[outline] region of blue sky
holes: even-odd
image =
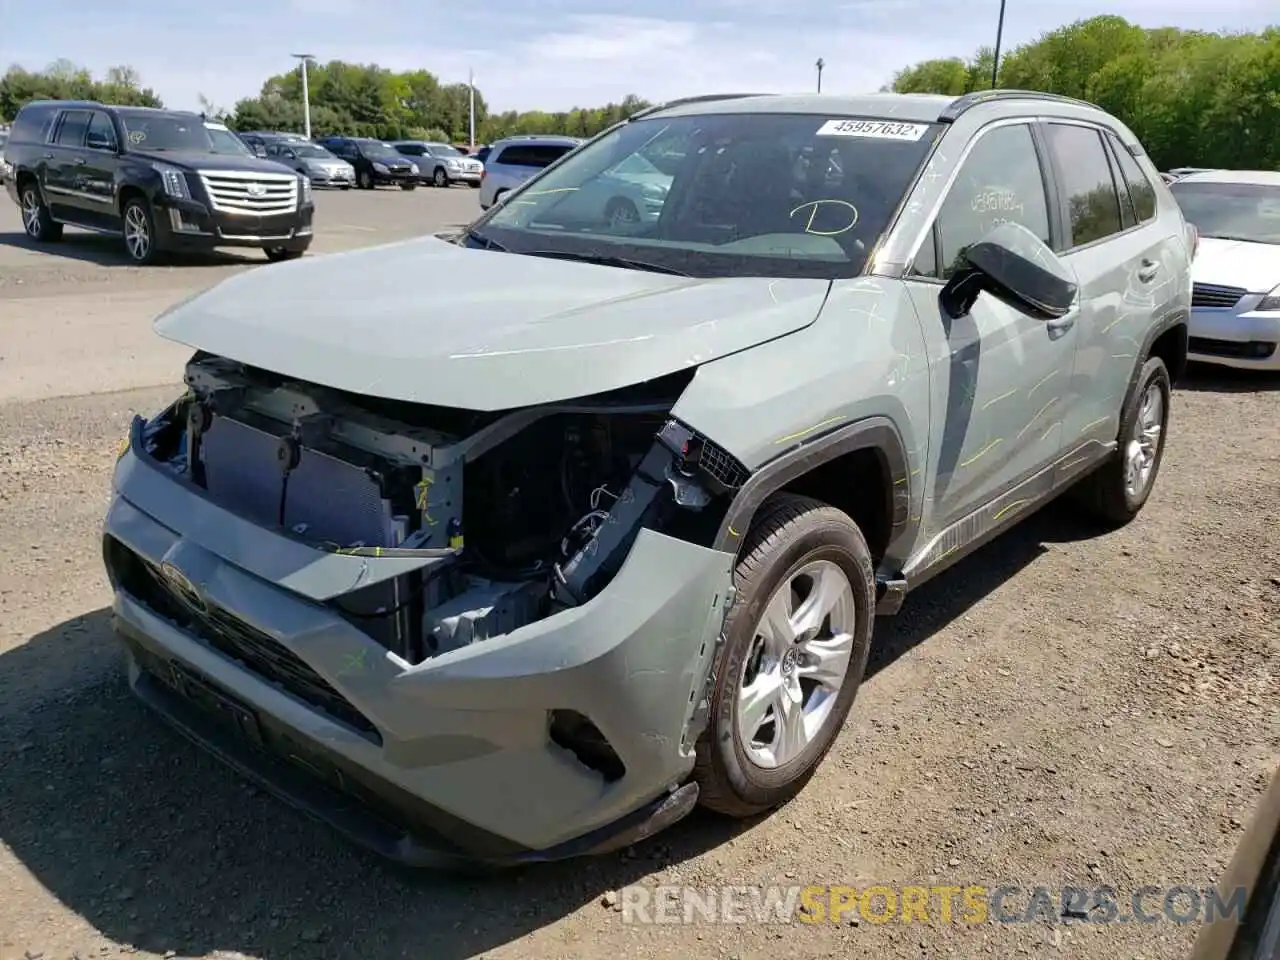
[[[0,69],[14,62],[35,70],[62,56],[102,74],[112,64],[129,63],[174,108],[195,108],[202,93],[221,107],[257,92],[266,76],[291,68],[290,52],[405,69],[425,67],[447,81],[464,81],[474,68],[476,84],[493,109],[563,109],[576,105],[596,105],[632,92],[654,100],[707,92],[812,90],[817,57],[824,58],[823,91],[860,92],[877,89],[901,66],[929,57],[967,55],[994,38],[1000,0],[652,0],[644,4],[611,0],[490,0],[445,4],[422,0],[225,0],[208,5],[168,0],[72,0],[71,8],[42,0],[1,0]],[[1225,0],[1111,0],[1103,7],[1035,0],[1007,0],[1005,46],[1028,40],[1069,20],[1110,12],[1147,26],[1169,25],[1206,29],[1259,29],[1268,22],[1267,4]]]

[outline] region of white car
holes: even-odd
[[[1199,232],[1199,244],[1192,268],[1193,294],[1189,333],[1189,359],[1235,368],[1280,371],[1280,172],[1219,170],[1190,174],[1169,185],[1186,218]]]

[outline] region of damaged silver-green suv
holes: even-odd
[[[895,613],[906,594],[1068,486],[1093,514],[1115,524],[1134,518],[1152,492],[1167,434],[1171,383],[1185,363],[1194,235],[1129,129],[1091,105],[1014,90],[955,98],[923,96],[703,97],[644,112],[598,136],[518,188],[462,232],[263,268],[228,280],[162,315],[157,332],[192,348],[184,396],[149,420],[137,419],[116,470],[103,547],[133,688],[147,703],[230,764],[364,844],[404,862],[510,864],[614,849],[673,823],[698,803],[738,817],[763,811],[797,793],[842,730],[866,666],[876,615]]]

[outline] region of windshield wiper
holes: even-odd
[[[688,277],[692,275],[677,269],[646,261],[603,254],[574,253],[555,251],[521,251],[526,255],[586,262],[606,266],[611,266],[677,276]]]
[[[473,230],[468,230],[465,235],[468,239],[481,244],[483,249],[494,250],[500,252],[508,252],[505,247]]]

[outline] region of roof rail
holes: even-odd
[[[1097,105],[1083,100],[1046,92],[1014,89],[997,89],[991,90],[976,91],[960,96],[945,108],[938,117],[938,122],[952,123],[965,112],[973,107],[992,101],[1020,99],[1032,99],[1097,109]]]
[[[737,93],[707,94],[680,98],[651,106],[629,116],[627,120],[635,120],[662,110],[694,103],[711,102],[764,96],[768,96],[772,94],[757,93]]]

